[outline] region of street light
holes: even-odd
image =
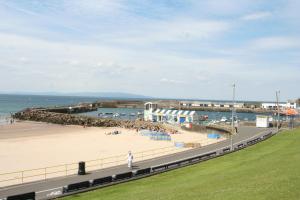
[[[279,100],[280,90],[278,91],[276,91],[276,95],[277,107],[277,132],[279,129]]]
[[[232,131],[230,136],[231,144],[231,150],[233,150],[233,139],[234,125],[234,113],[235,99],[235,86],[236,86],[234,82],[232,86],[233,87],[233,91],[232,102],[232,125],[231,123],[232,127]]]

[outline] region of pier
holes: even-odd
[[[87,104],[89,105],[84,105],[68,106],[60,107],[50,108],[44,109],[45,111],[59,113],[67,113],[71,114],[82,113],[94,111],[97,111],[97,107],[93,107],[95,106],[92,104]]]

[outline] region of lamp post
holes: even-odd
[[[235,98],[235,83],[233,83],[232,88],[233,86],[233,90],[232,103],[232,123],[231,121],[232,128],[231,126],[232,130],[230,137],[231,145],[231,150],[233,150],[233,141],[234,125],[234,114]]]
[[[276,95],[277,107],[277,132],[279,129],[279,100],[280,90],[278,91],[276,91]]]

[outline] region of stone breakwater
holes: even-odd
[[[15,113],[13,117],[16,119],[42,122],[58,124],[65,125],[79,125],[83,126],[102,127],[118,127],[130,129],[137,129],[135,130],[143,129],[147,129],[155,131],[161,131],[163,132],[174,133],[178,131],[170,127],[167,127],[162,124],[149,122],[144,121],[140,120],[131,121],[127,120],[121,120],[107,119],[90,117],[77,115],[49,112],[44,110],[32,109],[33,110],[28,110],[20,112]]]

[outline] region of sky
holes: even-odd
[[[232,98],[232,84],[236,83],[236,100],[275,100],[275,92],[280,89],[280,101],[300,97],[300,0],[148,0],[17,0],[0,0],[0,93],[26,92],[125,92],[155,97],[172,98],[215,99],[228,100]]]

